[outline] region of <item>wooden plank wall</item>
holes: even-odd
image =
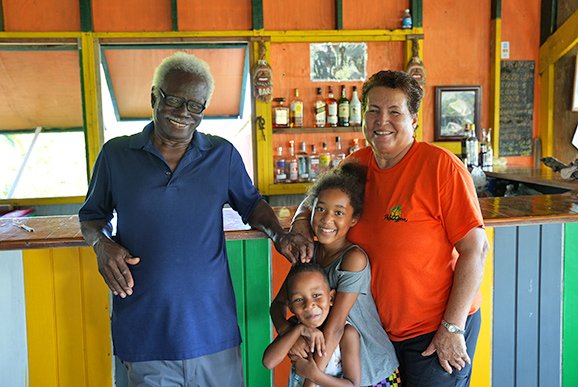
[[[563,225],[559,224],[495,228],[494,273],[494,303],[492,369],[492,381],[494,386],[546,386],[550,387],[561,386],[561,357],[562,333],[561,329],[562,263],[563,252],[562,247]]]

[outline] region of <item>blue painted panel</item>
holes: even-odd
[[[518,263],[517,267],[518,275],[517,287],[518,295],[517,309],[516,354],[516,386],[525,387],[531,387],[538,386],[538,330],[539,298],[540,282],[539,267],[540,255],[540,226],[523,226],[518,228]]]
[[[493,302],[494,308],[492,359],[492,385],[497,386],[515,386],[515,359],[516,355],[514,337],[516,318],[516,272],[517,250],[517,227],[494,228],[494,298]]]
[[[28,385],[28,363],[24,285],[22,255],[22,251],[0,251],[0,386],[7,387],[19,387]]]
[[[542,237],[540,273],[541,277],[540,300],[540,315],[539,322],[540,330],[539,341],[540,345],[539,354],[538,380],[540,386],[560,386],[562,371],[562,337],[561,333],[562,319],[562,290],[563,269],[562,265],[563,247],[563,224],[542,225]]]

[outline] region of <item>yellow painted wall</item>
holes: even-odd
[[[95,255],[90,248],[60,248],[56,249],[28,250],[23,252],[29,371],[30,387],[75,387],[92,386],[103,387],[112,385],[112,360],[110,338],[108,291],[98,272]]]

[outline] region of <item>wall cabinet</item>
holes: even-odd
[[[364,42],[367,46],[366,78],[383,69],[405,70],[412,53],[412,40],[417,42],[421,57],[422,28],[416,28],[407,30],[331,30],[278,32],[272,32],[268,39],[255,40],[252,53],[265,52],[265,58],[271,66],[273,74],[273,98],[283,97],[289,102],[293,97],[295,88],[299,89],[301,99],[304,103],[304,128],[272,128],[272,103],[255,100],[254,118],[256,159],[256,184],[263,195],[275,195],[304,194],[311,183],[275,183],[274,172],[274,158],[278,147],[282,146],[288,156],[289,141],[294,141],[296,152],[300,149],[301,142],[305,142],[309,153],[311,144],[316,144],[319,154],[322,142],[327,142],[330,153],[335,150],[336,136],[340,138],[343,150],[347,153],[356,138],[360,146],[365,146],[365,141],[360,127],[329,127],[319,128],[313,127],[313,105],[316,98],[316,88],[322,87],[324,99],[327,95],[328,86],[332,86],[337,100],[342,85],[346,86],[348,99],[352,97],[352,87],[356,85],[360,96],[362,81],[347,81],[318,82],[310,80],[309,44],[314,43]],[[258,58],[255,54],[252,63],[256,63]],[[416,135],[421,139],[421,128]]]

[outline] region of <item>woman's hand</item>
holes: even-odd
[[[466,350],[467,349],[464,336],[461,334],[449,333],[445,328],[440,327],[428,347],[422,354],[424,356],[429,356],[436,352],[441,366],[444,370],[450,374],[453,372],[452,367],[457,369],[458,371],[465,367],[466,363],[471,365],[471,360]]]

